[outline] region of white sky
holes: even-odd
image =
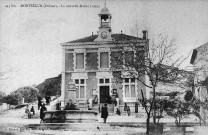
[[[98,26],[99,22],[98,18],[98,14],[104,6],[104,0],[53,0],[39,0],[34,1],[24,0],[20,1],[4,0],[0,0],[0,71],[1,75],[4,74],[4,76],[0,76],[0,90],[8,93],[20,87],[34,84],[38,84],[42,82],[47,78],[54,77],[61,73],[62,59],[62,55],[60,43],[69,41],[91,35],[92,33],[96,34],[98,30]],[[176,42],[179,49],[179,55],[189,55],[193,49],[207,42],[208,42],[208,1],[202,0],[139,0],[107,0],[107,7],[112,15],[112,29],[113,33],[118,33],[122,30],[124,34],[132,35],[136,36],[136,32],[133,28],[138,27],[140,37],[142,29],[147,29],[149,33],[150,38],[157,34],[169,35],[169,37],[175,37],[177,41]],[[98,5],[99,8],[73,8],[67,7],[63,8],[59,7],[55,8],[51,7],[42,8],[34,7],[20,7],[20,4],[33,4],[37,4],[66,5],[80,4],[85,5]],[[11,4],[15,5],[18,7],[8,8],[4,7]],[[189,63],[190,59],[185,62],[185,65]]]

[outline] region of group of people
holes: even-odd
[[[127,113],[128,117],[129,116],[131,115],[131,111],[129,106],[127,106],[126,102],[124,105],[124,112]],[[116,107],[117,111],[116,109],[116,114],[120,116],[121,114],[120,110],[117,108]]]
[[[99,109],[99,112],[101,112],[101,119],[102,117],[105,124],[108,116],[108,108],[106,103],[105,102],[104,106],[101,107],[101,109]],[[124,105],[124,112],[128,114],[129,117],[131,114],[130,108],[131,107],[127,106],[126,102]],[[117,113],[120,117],[121,113],[120,110],[117,108],[116,109],[116,115]]]
[[[39,95],[38,100],[38,110],[40,110],[40,117],[41,121],[39,122],[42,122],[45,116],[44,111],[47,111],[47,109],[45,105],[45,103],[42,103],[42,99]],[[31,118],[34,114],[35,116],[35,110],[33,105],[30,110],[29,108],[29,104],[27,107],[26,105],[25,112],[28,116],[28,118]],[[49,105],[50,103],[50,101],[51,99],[49,95],[46,95],[45,98],[46,100],[46,104]]]
[[[40,119],[41,119],[40,123],[42,122],[45,116],[44,111],[47,111],[47,107],[46,109],[44,102],[43,104],[42,101],[41,97],[38,97],[38,111],[40,108]],[[108,115],[108,110],[107,103],[105,103],[100,109],[100,105],[99,108],[99,112],[101,112],[101,119],[102,117],[105,124],[107,119],[107,118],[109,114]],[[31,118],[32,115],[35,115],[35,110],[33,105],[30,110],[28,105],[25,110],[25,113],[28,114],[28,118]],[[128,114],[129,117],[131,114],[130,108],[125,102],[124,107],[124,112]],[[50,103],[50,96],[46,95],[45,100],[46,98],[46,104],[49,105]],[[120,110],[117,107],[116,110],[117,108],[116,113],[117,114],[120,116],[121,114]],[[89,106],[88,105],[88,110],[91,110]]]
[[[129,117],[131,115],[131,111],[129,106],[127,106],[126,102],[124,105],[124,112],[128,114]]]
[[[28,116],[28,118],[31,118],[33,114],[34,116],[35,114],[35,110],[33,105],[30,110],[29,107],[30,106],[26,106],[25,112]]]
[[[45,98],[46,104],[46,105],[50,105],[51,98],[49,94],[46,94]],[[42,103],[42,99],[39,95],[38,100],[38,111],[43,104]]]
[[[40,96],[38,98],[38,111],[40,108],[40,120],[41,118],[40,124],[42,122],[45,116],[44,111],[47,111],[47,108],[46,108],[44,103],[42,103],[42,100]],[[49,105],[51,100],[51,99],[50,95],[46,94],[45,98],[46,102],[46,105]]]

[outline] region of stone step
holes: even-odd
[[[107,124],[101,123],[53,123],[45,124],[47,123],[43,123],[41,124],[30,124],[26,126],[27,129],[44,130],[49,130],[47,129],[54,130],[67,130],[65,129],[76,131],[86,131],[93,130],[110,131],[117,131],[121,129],[119,127],[111,126],[110,125],[106,123]]]

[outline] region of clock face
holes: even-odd
[[[107,38],[107,34],[104,30],[101,34],[101,38],[103,39]]]

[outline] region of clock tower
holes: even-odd
[[[98,37],[93,41],[112,41],[111,32],[112,34],[111,25],[111,19],[112,17],[110,13],[109,12],[108,7],[107,9],[106,4],[102,10],[101,11],[99,15],[98,13],[99,17],[99,26]]]

